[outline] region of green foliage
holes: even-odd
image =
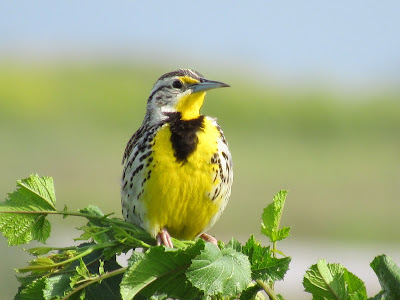
[[[251,263],[252,276],[253,280],[259,280],[266,281],[271,283],[276,281],[283,280],[285,275],[289,268],[289,264],[291,260],[291,257],[278,258],[274,257],[269,247],[265,247],[261,246],[260,242],[255,240],[254,236],[251,236],[247,242],[242,248],[242,252],[249,257],[248,258]]]
[[[126,272],[121,283],[121,294],[123,299],[131,299],[136,295],[140,293],[144,296],[149,297],[155,294],[167,294],[173,297],[181,298],[187,295],[191,295],[195,296],[200,294],[200,291],[192,286],[185,278],[185,272],[190,265],[191,260],[195,255],[200,253],[200,249],[204,247],[204,242],[202,246],[199,242],[184,250],[180,249],[176,251],[166,251],[164,247],[154,247],[147,251],[146,255],[142,257],[136,256],[133,263]]]
[[[321,259],[307,271],[304,277],[303,284],[306,291],[313,294],[313,299],[350,299],[355,300],[367,298],[366,289],[363,282],[356,276],[348,271],[341,264],[328,264],[325,260]]]
[[[81,245],[62,248],[50,247],[37,247],[25,250],[36,257],[25,267],[16,271],[26,275],[17,277],[21,285],[14,299],[125,299],[165,299],[169,298],[188,299],[265,299],[263,292],[272,300],[284,298],[274,292],[274,283],[283,279],[288,270],[291,259],[276,248],[277,242],[289,236],[289,227],[279,228],[280,219],[286,198],[286,191],[281,191],[273,198],[273,202],[266,207],[262,216],[261,232],[272,241],[272,246],[264,246],[252,235],[244,245],[234,238],[226,245],[219,240],[217,247],[200,239],[193,241],[180,241],[173,239],[174,249],[154,245],[156,241],[141,228],[104,214],[95,206],[90,206],[77,212],[71,212],[65,206],[63,210],[56,210],[53,182],[51,178],[34,175],[17,182],[17,188],[0,207],[0,229],[11,245],[18,245],[35,240],[44,242],[50,234],[51,227],[45,216],[49,214],[87,218],[87,223],[81,227],[82,233],[76,240],[83,241]],[[305,290],[313,295],[313,299],[347,299],[356,300],[367,299],[366,289],[363,281],[339,264],[330,264],[320,259],[317,264],[311,266],[304,276],[303,283]],[[400,268],[388,257],[383,255],[375,258],[371,265],[378,277],[383,290],[372,299],[400,299]],[[125,253],[131,249],[135,250],[129,259],[127,268],[120,266],[115,259],[118,254]]]
[[[376,274],[379,280],[380,284],[382,288],[382,292],[373,299],[400,299],[400,269],[394,262],[391,258],[385,255],[382,255],[375,258],[370,265]]]
[[[290,227],[286,227],[279,229],[280,220],[282,215],[284,204],[286,199],[287,191],[281,191],[276,195],[274,197],[272,203],[267,206],[264,210],[262,215],[262,219],[261,230],[263,234],[269,238],[271,242],[276,242],[284,239],[290,236]]]
[[[55,212],[55,196],[53,182],[52,178],[46,177],[40,177],[32,175],[28,178],[17,181],[17,189],[12,193],[8,195],[8,199],[4,202],[0,204],[0,209],[3,213],[0,214],[0,230],[7,239],[9,245],[20,245],[35,240],[44,243],[50,234],[51,228],[50,223],[46,220],[47,212]],[[16,211],[20,212],[18,214],[12,213]]]
[[[232,87],[208,94],[202,110],[205,114],[217,117],[235,153],[235,164],[239,172],[227,214],[240,215],[243,191],[252,202],[247,211],[254,217],[238,223],[236,217],[224,218],[224,227],[216,225],[218,231],[228,230],[238,236],[248,237],[259,225],[260,210],[272,199],[271,186],[296,187],[297,200],[290,202],[290,212],[302,212],[291,213],[289,226],[295,223],[297,237],[311,235],[315,238],[334,236],[357,241],[391,241],[400,226],[400,219],[396,217],[400,207],[400,201],[390,201],[398,196],[393,174],[397,174],[400,124],[400,93],[393,94],[383,90],[370,93],[360,90],[349,93],[338,93],[324,86],[277,86],[251,83],[245,71],[237,78],[232,74],[215,73],[207,67],[204,71],[210,78],[230,83]],[[62,178],[62,188],[57,189],[58,209],[62,209],[65,202],[70,209],[85,208],[89,203],[98,205],[105,212],[118,212],[119,199],[115,198],[115,172],[93,172],[99,165],[112,166],[120,159],[123,140],[128,140],[135,129],[139,127],[145,112],[147,98],[156,78],[167,71],[166,66],[158,67],[137,63],[129,64],[95,61],[87,64],[58,62],[54,64],[30,63],[0,60],[0,90],[1,156],[0,191],[4,194],[13,190],[14,179],[28,171],[47,172],[57,178]],[[372,203],[363,209],[364,217],[358,220],[358,226],[353,226],[355,210],[363,203]],[[301,222],[316,215],[327,222],[321,222],[310,231],[309,222]],[[321,204],[321,194],[314,189],[324,185],[324,201],[337,204],[327,207]],[[71,170],[80,170],[77,177]],[[376,213],[380,207],[389,208]],[[382,194],[379,203],[374,200]],[[285,177],[285,186],[280,181]],[[8,285],[4,280],[2,288]],[[340,214],[340,218],[331,217]]]
[[[248,258],[244,255],[231,248],[225,248],[221,250],[209,243],[206,243],[205,247],[198,256],[194,258],[187,272],[187,276],[192,285],[203,291],[205,295],[219,295],[223,296],[236,295],[245,289],[251,281],[251,273],[250,264]]]

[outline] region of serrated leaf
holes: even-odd
[[[368,298],[368,300],[389,300],[391,299],[387,297],[385,292],[384,291],[380,291],[378,294],[371,298]]]
[[[241,252],[242,248],[242,246],[239,241],[234,238],[232,238],[229,242],[224,248],[229,248],[234,250],[238,252]]]
[[[243,291],[242,292],[240,296],[240,300],[254,300],[257,294],[261,289],[258,285],[254,285],[247,288]]]
[[[106,279],[104,279],[98,283],[90,285],[89,287],[85,288],[86,295],[86,299],[105,300],[114,300],[121,299],[120,292],[120,285],[122,278],[123,274],[119,274]],[[83,259],[90,273],[94,274],[98,273],[100,265],[100,261],[96,260],[93,264],[93,257],[98,257],[101,251],[95,251],[94,255],[89,255]],[[103,262],[105,263],[103,265],[104,272],[111,272],[119,269],[122,267],[116,262],[116,258],[115,256]]]
[[[51,226],[50,222],[46,219],[46,215],[42,214],[43,215],[39,215],[35,222],[33,223],[32,234],[32,238],[42,243],[45,243],[51,232]]]
[[[45,273],[50,269],[54,267],[55,267],[55,262],[49,257],[38,257],[38,258],[29,262],[29,266],[24,268],[17,269],[17,272],[21,273],[32,272],[35,274],[40,274]]]
[[[290,257],[278,258],[274,258],[271,252],[270,247],[263,247],[259,242],[255,240],[254,236],[251,236],[247,242],[242,248],[243,253],[248,256],[251,265],[252,275],[253,280],[259,280],[265,281],[274,282],[278,280],[283,280],[284,276],[288,270],[291,259]]]
[[[75,288],[91,280],[96,280],[96,276],[99,275],[99,271],[101,264],[105,273],[114,271],[121,268],[115,260],[115,256],[102,264],[98,258],[102,252],[101,250],[96,250],[82,258],[83,262],[79,261],[75,261],[66,269],[67,273],[61,274],[57,274],[48,278],[46,281],[46,286],[44,291],[45,299],[47,300],[54,299],[58,297],[63,297],[72,292],[71,283],[76,284]],[[69,297],[68,299],[79,299],[84,296],[88,299],[104,300],[113,299],[120,299],[119,287],[122,277],[122,273],[109,278],[98,281],[86,287],[81,293],[77,293]],[[79,246],[79,248],[91,245],[86,243]],[[85,278],[87,278],[83,282],[77,282]],[[80,274],[77,273],[77,266]]]
[[[390,257],[385,255],[381,255],[374,258],[370,265],[376,274],[378,278],[383,291],[382,290],[383,294],[381,294],[379,299],[400,299],[400,269]]]
[[[41,278],[30,281],[28,284],[20,286],[17,293],[14,298],[14,300],[38,300],[45,299],[43,292],[43,291],[45,287],[45,278]]]
[[[137,252],[133,251],[131,256],[129,257],[128,261],[128,265],[129,267],[141,260],[145,257],[145,254],[140,252]]]
[[[121,221],[121,223],[117,225],[110,223],[110,224],[113,229],[115,233],[113,237],[122,243],[132,246],[130,247],[132,248],[136,246],[134,245],[138,245],[138,241],[142,241],[146,243],[155,245],[155,239],[147,232],[142,228],[136,225],[129,223]],[[186,245],[182,242],[173,238],[172,239],[175,248],[186,248]],[[107,218],[104,222],[109,222]],[[110,220],[115,220],[114,218]]]
[[[47,256],[40,256],[33,260],[29,262],[27,267],[16,270],[21,273],[32,272],[33,276],[34,275],[44,274],[51,271],[53,272],[58,271],[65,268],[69,266],[70,262],[62,263],[77,255],[77,251],[70,249],[66,249],[55,254],[51,254]]]
[[[8,199],[4,202],[0,204],[0,230],[7,239],[9,245],[18,245],[28,243],[33,239],[44,243],[49,236],[51,229],[50,224],[45,218],[47,214],[39,212],[55,211],[55,198],[53,181],[51,177],[40,177],[36,175],[32,175],[28,178],[17,181],[17,189],[12,193],[8,195]],[[37,214],[31,212],[38,212]]]
[[[114,232],[113,238],[122,244],[129,245],[131,249],[132,248],[140,247],[140,243],[137,242],[143,240],[130,231],[128,231],[118,226],[112,226],[112,228]],[[150,237],[146,232],[145,238],[149,238]]]
[[[70,286],[71,274],[69,273],[65,273],[67,274],[62,274],[53,276],[46,279],[45,284],[45,286],[43,290],[44,298],[47,300],[54,299],[57,297],[62,297],[71,290]]]
[[[74,240],[77,241],[82,240],[80,241],[88,240],[92,239],[98,243],[103,243],[107,242],[111,240],[109,233],[111,231],[111,227],[107,227],[97,226],[90,222],[89,221],[89,225],[82,226],[77,229],[84,231],[83,232],[79,238],[75,238]]]
[[[193,285],[204,292],[205,296],[209,296],[221,294],[223,296],[235,295],[244,290],[251,281],[251,275],[250,264],[246,256],[230,248],[227,248],[220,250],[214,245],[210,243],[206,243],[205,248],[198,256],[193,259],[191,265],[186,273],[186,276]]]
[[[80,264],[79,265],[78,267],[77,265],[75,269],[77,273],[78,274],[84,279],[90,278],[92,276],[89,271],[82,259],[79,259]]]
[[[135,262],[133,262],[125,273],[121,283],[121,294],[123,300],[131,299],[136,295],[140,293],[148,298],[153,295],[168,293],[170,297],[190,299],[195,296],[199,295],[199,291],[190,284],[186,279],[184,273],[190,265],[191,259],[197,255],[204,246],[204,241],[198,240],[196,244],[184,250],[170,251],[166,251],[164,247],[152,247],[146,254],[144,258],[134,257]]]
[[[349,299],[354,300],[363,300],[367,299],[367,293],[365,285],[363,281],[355,275],[347,270],[345,268],[344,279],[346,283],[347,292],[349,296]]]
[[[282,215],[287,193],[288,192],[282,190],[276,194],[273,199],[273,202],[268,205],[264,210],[262,216],[261,232],[270,239],[271,242],[275,242],[287,238],[290,234],[290,227],[286,227],[279,229],[280,220]]]
[[[329,264],[324,260],[319,260],[317,264],[312,266],[307,270],[303,280],[303,285],[306,291],[313,294],[313,299],[367,299],[365,284],[360,279],[350,272],[340,264]]]

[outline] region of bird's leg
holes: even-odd
[[[164,228],[157,234],[156,238],[157,242],[157,246],[161,245],[161,244],[168,247],[173,248],[173,244],[171,238],[171,237],[166,228]]]
[[[207,242],[211,242],[213,244],[218,247],[218,245],[217,240],[213,237],[205,233],[204,233],[200,235],[200,238],[204,239],[203,240]]]

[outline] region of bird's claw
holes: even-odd
[[[157,234],[156,238],[157,242],[157,246],[162,245],[166,246],[167,247],[173,248],[173,244],[171,238],[171,237],[167,230],[164,228]]]
[[[204,241],[209,242],[213,244],[218,247],[218,243],[216,239],[213,237],[205,233],[204,233],[200,235],[200,239],[201,237]]]

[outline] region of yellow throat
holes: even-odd
[[[200,114],[200,110],[203,104],[206,93],[205,91],[200,91],[202,92],[197,92],[188,94],[181,97],[178,101],[176,108],[177,111],[181,113],[181,120],[188,120],[197,118]],[[199,81],[186,76],[181,78],[181,82],[182,81],[187,84],[195,84],[199,82]]]

